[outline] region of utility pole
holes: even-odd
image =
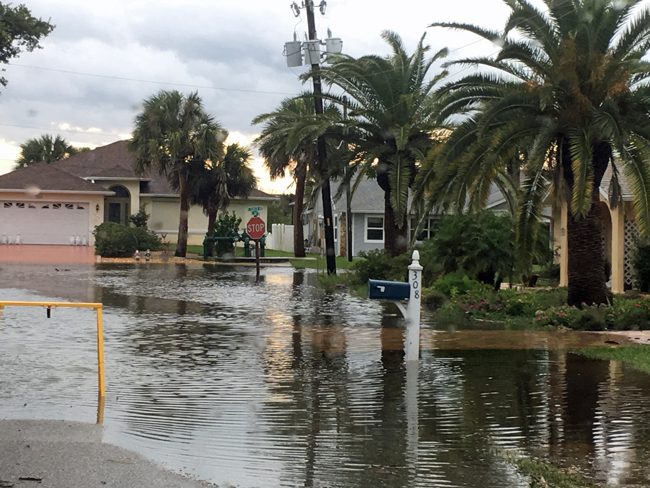
[[[321,189],[322,197],[326,251],[327,274],[336,274],[336,259],[334,245],[334,228],[331,197],[331,192],[327,164],[326,144],[324,137],[320,136],[317,141],[318,170],[322,180]],[[322,88],[321,79],[319,74],[320,66],[318,62],[312,65],[312,75],[316,115],[322,115],[323,111]],[[317,40],[317,35],[315,23],[314,8],[313,0],[305,0],[305,6],[308,23],[308,38],[313,41]]]
[[[351,187],[352,183],[351,178],[349,175],[350,167],[350,162],[346,160],[345,173],[345,178],[347,182],[346,189],[346,252],[348,262],[353,262],[352,237],[352,230],[351,191]],[[343,115],[344,121],[347,121],[348,111],[348,101],[346,96],[343,96]]]

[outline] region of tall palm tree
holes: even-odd
[[[442,72],[430,77],[431,66],[448,52],[444,49],[427,58],[429,47],[424,45],[424,35],[412,55],[407,52],[399,36],[392,32],[386,31],[381,34],[393,52],[387,57],[369,55],[358,58],[345,55],[336,56],[330,66],[321,68],[319,72],[324,82],[340,87],[349,98],[350,116],[348,123],[355,129],[347,133],[352,135],[358,152],[364,155],[366,173],[376,173],[378,184],[384,192],[384,208],[385,250],[393,256],[402,252],[407,248],[407,231],[408,195],[415,178],[419,161],[423,160],[432,143],[430,135],[436,124],[433,91],[435,86],[447,73]],[[339,103],[346,103],[341,96]]]
[[[295,194],[293,214],[294,240],[294,253],[296,257],[304,257],[305,253],[302,217],[304,207],[305,185],[307,177],[316,163],[316,138],[312,135],[308,138],[301,132],[306,120],[313,118],[315,113],[313,99],[309,93],[303,95],[283,100],[278,108],[272,112],[261,114],[253,119],[252,124],[264,124],[261,134],[256,138],[255,142],[269,171],[271,179],[283,177],[289,171],[292,175],[295,185]]]
[[[136,154],[136,171],[141,174],[150,169],[155,169],[162,175],[166,176],[173,189],[179,193],[180,201],[180,213],[177,245],[175,255],[185,257],[187,248],[188,218],[190,206],[190,175],[197,165],[203,165],[208,160],[217,160],[223,157],[223,142],[228,134],[204,109],[200,98],[196,92],[186,96],[177,91],[167,91],[163,90],[144,101],[143,111],[135,118],[135,128],[130,144],[131,148]]]
[[[600,222],[598,216],[599,189],[606,169],[610,166],[613,173],[612,195],[621,195],[617,177],[621,169],[634,190],[636,216],[642,232],[647,233],[650,216],[650,172],[647,162],[650,155],[650,63],[643,60],[650,46],[650,10],[639,0],[544,0],[545,10],[539,10],[526,0],[504,0],[511,12],[503,31],[499,32],[461,23],[437,23],[432,25],[472,32],[498,44],[497,56],[458,60],[453,63],[483,66],[484,71],[467,75],[443,88],[445,105],[441,113],[443,118],[465,118],[450,137],[440,164],[434,191],[439,195],[452,196],[461,205],[469,194],[484,198],[491,182],[504,173],[504,155],[514,146],[527,149],[522,165],[527,178],[523,191],[520,222],[532,220],[550,183],[557,198],[569,203],[568,236],[569,287],[568,302],[572,305],[605,303],[607,299]]]
[[[21,152],[16,164],[16,168],[21,168],[38,163],[51,163],[71,156],[78,153],[79,149],[71,145],[64,139],[58,135],[54,137],[46,134],[40,137],[30,139],[20,145]]]
[[[209,160],[196,171],[192,171],[192,190],[191,199],[192,203],[201,205],[208,218],[208,235],[214,234],[218,211],[224,211],[228,206],[232,198],[241,197],[246,198],[256,188],[257,180],[249,165],[252,157],[250,150],[235,143],[227,146],[224,157],[220,160]],[[213,243],[208,250],[208,255],[213,255]]]

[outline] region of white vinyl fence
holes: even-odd
[[[270,233],[267,234],[266,241],[266,248],[294,253],[293,238],[293,225],[277,224],[272,224]]]

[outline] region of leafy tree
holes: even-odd
[[[292,224],[292,208],[291,204],[294,200],[294,195],[290,194],[281,194],[279,201],[271,202],[268,208],[268,225],[277,224]]]
[[[193,171],[211,161],[216,161],[223,157],[223,142],[226,137],[226,132],[204,109],[200,98],[196,92],[186,96],[177,91],[167,91],[163,90],[144,101],[143,111],[135,118],[135,129],[129,146],[136,154],[136,171],[142,173],[153,168],[166,177],[173,189],[179,193],[180,203],[180,213],[177,245],[175,255],[185,257],[187,248],[188,219],[191,192],[190,177]]]
[[[606,170],[610,168],[613,176],[610,194],[613,206],[620,203],[619,171],[623,171],[634,192],[637,221],[646,235],[650,218],[650,173],[647,162],[650,155],[650,64],[643,59],[650,46],[650,9],[640,6],[642,0],[544,0],[546,11],[539,10],[526,0],[504,0],[512,12],[502,33],[462,23],[437,23],[433,25],[469,31],[494,42],[500,47],[497,56],[458,60],[451,64],[471,64],[483,67],[484,71],[470,74],[448,84],[440,93],[446,98],[440,115],[447,120],[464,120],[453,132],[439,161],[433,193],[439,197],[454,200],[460,209],[470,199],[486,199],[490,185],[503,174],[508,152],[514,147],[526,148],[526,157],[521,163],[526,176],[518,221],[520,229],[536,220],[546,192],[551,189],[556,199],[569,203],[568,240],[569,282],[568,301],[570,305],[606,303],[607,299],[598,204],[600,187]],[[528,245],[535,240],[527,237]],[[522,237],[530,235],[520,231]]]
[[[432,145],[431,132],[436,126],[436,119],[433,92],[435,85],[447,74],[443,72],[429,78],[432,64],[447,54],[445,48],[427,59],[429,47],[424,45],[424,35],[412,55],[407,52],[399,36],[393,32],[385,31],[382,36],[392,50],[391,56],[384,58],[373,54],[357,58],[345,55],[336,56],[330,66],[319,71],[324,81],[341,88],[349,99],[331,97],[350,107],[350,117],[347,124],[352,129],[346,132],[364,162],[360,172],[375,174],[379,185],[384,192],[385,250],[392,255],[401,254],[407,247],[407,222],[409,189],[413,185],[418,165]]]
[[[68,157],[78,153],[82,150],[71,145],[65,140],[58,135],[54,138],[50,135],[44,135],[38,138],[32,138],[20,145],[21,152],[16,164],[16,168],[21,168],[38,163],[51,163]]]
[[[33,17],[29,9],[23,5],[12,6],[12,4],[0,2],[0,63],[4,64],[8,64],[10,60],[18,56],[21,52],[26,51],[30,52],[37,48],[41,47],[39,43],[41,39],[46,36],[54,29],[54,25],[41,19]],[[7,82],[6,78],[0,76],[0,85],[6,86]]]
[[[218,212],[223,211],[227,208],[232,198],[241,197],[246,198],[256,188],[257,180],[249,165],[252,155],[248,149],[235,143],[228,146],[224,156],[221,160],[209,160],[199,170],[194,172],[191,177],[192,181],[192,203],[201,205],[204,212],[208,217],[208,224],[207,235],[214,235]],[[208,255],[213,255],[213,245],[209,244]]]

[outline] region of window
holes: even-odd
[[[3,208],[11,208],[13,205],[13,203],[9,202],[3,202]]]
[[[381,216],[366,216],[366,242],[384,242],[384,218]]]
[[[74,209],[74,204],[72,204],[66,203],[65,205],[65,209],[72,210]]]
[[[59,203],[53,203],[52,205],[52,209],[59,209],[61,208],[61,204]]]
[[[434,235],[438,220],[436,217],[429,217],[425,223],[423,227],[418,236],[417,240],[421,240],[420,241],[432,238]],[[412,240],[418,222],[414,217],[410,221],[410,236]]]
[[[20,202],[16,203],[16,205],[17,208],[23,208],[24,210],[25,206],[25,203],[23,202]]]

